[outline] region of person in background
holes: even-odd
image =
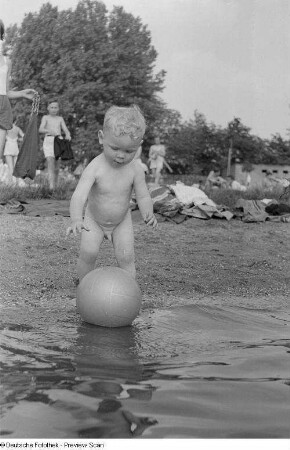
[[[251,176],[250,172],[247,172],[245,183],[246,187],[249,188],[251,184],[252,179]]]
[[[287,187],[289,182],[288,180],[284,178],[280,178],[274,175],[272,171],[268,169],[267,168],[265,175],[265,177],[263,181],[263,186],[264,188],[272,190],[272,189],[277,187],[278,188]]]
[[[57,185],[60,161],[55,159],[54,146],[54,140],[56,136],[62,137],[62,133],[64,133],[67,140],[71,141],[71,136],[63,118],[59,114],[59,104],[57,100],[53,100],[48,103],[48,115],[44,115],[42,118],[41,123],[39,128],[39,132],[45,135],[43,143],[43,151],[47,162],[49,182],[49,186],[52,191],[56,188]]]
[[[246,191],[247,189],[247,187],[243,185],[237,181],[236,181],[232,175],[228,175],[230,176],[227,176],[227,187],[234,190],[242,191]]]
[[[13,175],[14,168],[16,163],[17,157],[19,153],[18,141],[23,139],[24,135],[23,131],[16,125],[16,121],[14,121],[12,129],[8,130],[6,134],[6,140],[5,144],[4,153],[5,159],[8,166],[9,172],[9,178],[10,182],[16,182],[16,178]]]
[[[6,138],[7,130],[12,129],[13,125],[13,118],[11,105],[9,99],[16,99],[25,98],[31,101],[36,93],[35,89],[26,89],[18,91],[14,90],[10,90],[9,83],[11,72],[12,67],[11,62],[9,58],[3,54],[3,46],[5,35],[5,29],[3,21],[0,18],[0,164],[3,164],[3,154]]]
[[[205,189],[204,188],[203,180],[201,179],[197,182],[199,183],[193,183],[192,186],[197,188],[201,190]]]
[[[161,142],[159,137],[155,137],[155,144],[150,147],[149,154],[149,165],[152,175],[154,178],[154,183],[159,186],[161,176],[161,172],[163,168],[166,154],[166,149],[164,145]]]
[[[213,189],[218,188],[227,187],[227,181],[222,177],[221,176],[220,168],[216,167],[211,171],[210,172],[206,180],[205,185],[205,189]]]

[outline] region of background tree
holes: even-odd
[[[143,148],[146,157],[156,135],[159,135],[167,147],[167,160],[178,173],[207,172],[215,165],[219,165],[224,170],[227,166],[228,150],[232,143],[232,160],[239,160],[245,164],[264,163],[284,163],[290,161],[290,142],[277,135],[268,140],[264,140],[252,134],[250,128],[244,125],[240,119],[236,117],[224,128],[208,122],[202,113],[195,111],[192,119],[184,122],[179,112],[168,108],[165,102],[159,97],[164,87],[165,71],[155,72],[157,53],[151,42],[151,34],[140,18],[128,13],[121,7],[115,7],[109,14],[104,3],[97,0],[80,0],[75,10],[69,9],[62,11],[48,3],[44,4],[38,13],[28,13],[20,26],[14,25],[7,29],[6,50],[10,55],[13,63],[12,84],[15,88],[33,87],[40,93],[42,101],[39,115],[45,114],[48,100],[57,98],[60,102],[61,112],[72,134],[76,163],[86,156],[89,160],[101,151],[98,141],[98,131],[102,125],[104,114],[108,107],[114,104],[122,106],[137,102],[145,114],[147,125]],[[31,105],[27,102],[17,101],[14,106],[19,125],[25,130],[28,121]]]
[[[290,164],[290,140],[286,140],[281,137],[280,134],[274,134],[271,139],[266,141],[266,150],[264,158],[264,162],[278,164]]]
[[[74,11],[70,9],[60,12],[49,3],[44,4],[38,13],[30,13],[26,15],[20,27],[14,26],[7,30],[8,37],[7,48],[11,55],[13,63],[13,86],[33,86],[40,94],[42,99],[41,114],[46,113],[47,100],[58,98],[62,113],[72,133],[73,145],[77,160],[82,159],[85,153],[88,158],[101,152],[96,135],[102,124],[105,111],[112,104],[123,106],[136,102],[142,109],[149,124],[155,121],[154,112],[166,107],[155,95],[163,90],[165,71],[155,74],[153,70],[157,54],[151,43],[151,35],[139,18],[125,12],[122,7],[115,7],[109,15],[104,3],[94,0],[81,0]],[[25,115],[27,106],[19,104],[19,114]]]
[[[262,161],[265,150],[265,145],[262,139],[255,136],[250,133],[250,128],[246,126],[242,123],[240,118],[234,118],[228,125],[226,132],[226,138],[225,143],[228,149],[232,145],[232,160],[236,160],[246,162],[254,163],[258,163]]]
[[[275,135],[269,140],[264,140],[252,133],[249,127],[245,126],[239,118],[235,118],[224,128],[207,122],[206,118],[202,113],[195,111],[193,120],[182,123],[175,129],[175,133],[171,135],[168,145],[169,150],[168,159],[173,168],[180,173],[201,173],[206,174],[215,166],[219,166],[224,172],[227,167],[229,149],[232,145],[232,153],[231,162],[237,161],[243,163],[245,167],[250,167],[254,164],[264,163],[279,164],[290,163],[290,142],[282,139],[281,135]]]
[[[201,112],[194,111],[194,119],[181,124],[172,137],[168,145],[169,151],[168,159],[171,166],[181,173],[186,172],[206,173],[212,165],[216,165],[221,164],[225,153],[225,148],[224,137],[222,131],[212,123],[208,123],[205,117]]]

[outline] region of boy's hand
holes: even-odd
[[[71,139],[71,137],[68,133],[65,137],[66,140],[70,141]]]
[[[89,229],[84,226],[83,221],[78,221],[80,222],[74,222],[72,226],[67,228],[66,234],[67,236],[71,234],[71,233],[77,236],[77,234],[82,232],[82,230],[89,231],[90,231]]]
[[[144,220],[145,224],[146,222],[147,227],[148,225],[154,227],[152,228],[156,228],[158,225],[158,224],[157,220],[154,214],[148,212],[145,217]]]

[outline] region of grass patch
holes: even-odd
[[[279,201],[279,198],[283,192],[283,188],[276,188],[271,190],[260,187],[253,187],[244,192],[230,189],[216,189],[206,192],[209,198],[210,198],[217,204],[226,206],[230,208],[234,208],[237,200],[241,199],[254,200],[271,199]]]
[[[52,193],[49,187],[47,178],[43,177],[36,177],[33,184],[29,184],[25,187],[21,187],[0,183],[0,202],[4,203],[12,199],[23,201],[35,199],[48,199],[65,200],[70,199],[73,192],[77,184],[77,180],[60,178],[57,188]],[[214,189],[206,192],[209,198],[219,205],[223,205],[229,208],[234,208],[237,200],[241,198],[250,200],[275,199],[279,201],[279,197],[283,192],[283,188],[276,188],[269,190],[264,189],[260,187],[253,187],[244,192],[228,189]],[[166,175],[163,179],[162,184],[175,184],[178,180],[189,186],[198,182],[203,178],[199,175]],[[149,179],[146,181],[153,181]]]
[[[0,202],[4,203],[12,199],[15,199],[19,201],[25,201],[35,199],[35,200],[44,199],[50,199],[65,200],[70,198],[75,187],[76,183],[69,180],[69,181],[61,179],[58,184],[58,187],[52,192],[49,188],[48,181],[45,179],[39,179],[38,181],[36,177],[35,184],[28,184],[28,182],[26,187],[22,187],[11,185],[0,184]]]

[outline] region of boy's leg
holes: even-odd
[[[13,176],[13,183],[14,181],[17,185],[22,184],[22,186],[25,185],[24,179],[23,181],[21,178],[16,178],[18,177]],[[13,161],[13,169],[12,174],[13,174],[15,166],[16,166],[16,162],[17,162],[18,155],[12,157]]]
[[[12,182],[13,178],[13,172],[14,168],[13,165],[13,156],[11,155],[7,155],[5,156],[7,167],[8,165],[9,177],[9,182]]]
[[[58,180],[60,165],[60,159],[56,160],[55,161],[55,185],[57,188]]]
[[[163,164],[162,162],[158,162],[157,165],[155,175],[155,184],[158,185],[160,184],[162,168],[163,168]]]
[[[46,158],[47,162],[48,174],[49,186],[51,190],[54,190],[55,188],[55,158],[50,156],[49,156]]]
[[[13,172],[17,161],[18,155],[17,156],[13,156]]]
[[[155,184],[158,185],[159,185],[161,176],[161,172],[160,169],[157,168],[156,170],[155,179]]]
[[[131,213],[129,210],[123,221],[117,226],[113,232],[113,242],[116,259],[119,267],[127,271],[135,278],[136,274],[135,264],[134,245],[134,237]]]
[[[99,249],[104,237],[104,232],[92,218],[86,215],[84,221],[84,226],[90,231],[83,230],[81,236],[80,252],[77,264],[77,273],[80,281],[84,276],[95,268],[95,264]]]

